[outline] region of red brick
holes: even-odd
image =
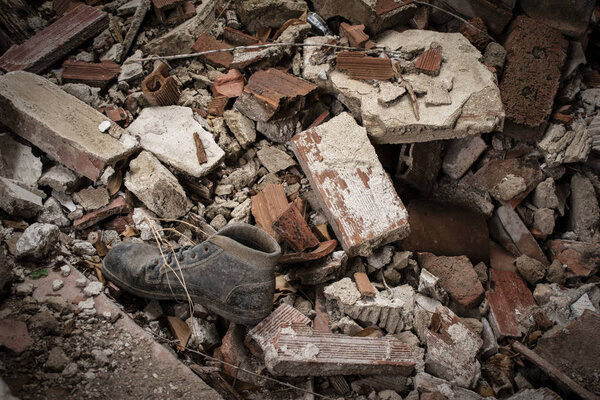
[[[108,27],[109,19],[108,14],[96,8],[85,5],[80,5],[23,43],[12,47],[0,57],[0,69],[8,72],[22,70],[38,73],[42,72],[59,60]]]
[[[428,75],[437,76],[441,67],[442,55],[441,51],[436,49],[428,49],[423,53],[416,59],[415,64],[416,69]]]
[[[267,184],[265,188],[256,195],[252,197],[252,207],[251,211],[255,219],[257,225],[266,232],[275,238],[279,238],[273,228],[273,223],[281,214],[287,208],[288,204],[283,185],[279,184]]]
[[[340,51],[336,57],[336,62],[337,68],[348,72],[351,79],[364,79],[368,80],[372,79],[379,80],[385,80],[392,79],[395,75],[390,59],[387,58],[371,57],[361,52]]]
[[[192,47],[192,50],[196,52],[203,52],[213,50],[232,48],[232,46],[220,41],[205,33],[203,33],[198,38]],[[231,63],[233,60],[233,54],[230,52],[223,52],[219,53],[215,53],[202,56],[200,57],[210,64],[216,67],[222,67],[229,68]]]
[[[281,237],[297,252],[301,252],[309,248],[317,246],[319,242],[315,235],[312,232],[310,228],[294,203],[290,203],[273,224],[273,228],[277,234]]]
[[[221,75],[214,81],[212,90],[213,96],[224,96],[228,98],[233,98],[238,97],[242,94],[245,84],[245,78],[239,71],[235,69],[231,69],[225,74]]]
[[[369,36],[364,32],[365,26],[361,24],[362,25],[351,25],[347,23],[343,22],[340,25],[340,35],[346,37],[352,47],[365,47],[365,43],[369,40]]]
[[[123,213],[128,211],[128,208],[125,197],[119,196],[104,207],[86,214],[82,217],[74,221],[73,224],[74,228],[82,230],[87,228],[105,219],[117,214]]]
[[[492,291],[487,291],[487,297],[490,306],[490,310],[488,316],[490,324],[496,336],[499,340],[505,337],[513,337],[517,338],[526,333],[526,329],[519,324],[519,317],[525,314],[527,309],[536,305],[534,298],[525,281],[515,272],[496,270],[498,269],[490,269]]]
[[[370,281],[366,273],[362,272],[355,272],[354,275],[355,282],[359,291],[363,297],[372,298],[376,295],[377,291],[373,286]]]
[[[305,262],[309,261],[318,260],[330,254],[334,251],[337,246],[337,240],[330,240],[328,241],[319,243],[319,245],[315,248],[309,252],[304,252],[288,253],[284,254],[279,258],[278,262],[283,264],[292,263]]]
[[[180,97],[180,93],[178,85],[174,77],[168,75],[168,66],[161,62],[158,67],[142,81],[141,87],[145,98],[151,106],[168,106],[176,103]]]
[[[471,25],[465,23],[464,22],[459,31],[462,34],[479,50],[483,53],[487,44],[489,43],[490,39],[484,34],[480,31],[487,33],[487,28],[484,21],[480,17],[475,17],[468,21]],[[481,31],[476,30],[472,25],[473,25]]]
[[[221,96],[217,97],[213,97],[208,107],[208,114],[216,116],[222,116],[224,112],[227,105],[229,99],[225,96]]]
[[[103,88],[111,81],[117,77],[121,71],[121,67],[113,61],[105,60],[99,63],[90,63],[82,61],[71,60],[67,60],[63,63],[62,80],[66,83],[84,83],[90,86]]]
[[[578,277],[587,277],[595,274],[600,266],[600,244],[584,242],[561,240],[551,240],[547,242],[548,247],[553,257],[553,260],[559,260],[562,264],[567,265],[568,275]]]

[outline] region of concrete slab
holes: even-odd
[[[3,150],[0,153],[0,175],[20,182],[30,187],[37,187],[37,182],[42,173],[42,163],[40,159],[33,155],[31,147],[27,146],[16,141],[7,132],[0,135],[0,148]]]
[[[109,128],[104,134],[98,129],[101,122],[108,121],[106,117],[88,105],[63,91],[57,86],[40,76],[27,72],[18,71],[9,73],[0,77],[0,121],[7,126],[15,133],[24,138],[67,167],[94,181],[98,179],[106,167],[126,158],[137,148],[137,141],[112,121]]]

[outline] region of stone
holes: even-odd
[[[28,322],[29,326],[31,330],[37,330],[44,334],[56,335],[59,330],[59,323],[57,319],[53,314],[53,313],[47,310],[42,310],[30,318]]]
[[[227,225],[227,220],[223,215],[219,214],[214,217],[210,223],[211,226],[217,231],[223,228]]]
[[[154,321],[159,319],[164,313],[162,308],[157,300],[152,300],[144,307],[143,312],[143,314],[147,321]]]
[[[449,91],[451,104],[428,106],[426,96],[417,97],[419,119],[415,115],[410,96],[404,96],[392,105],[382,104],[378,101],[380,88],[364,81],[352,79],[344,72],[335,69],[326,63],[315,65],[312,55],[319,50],[315,48],[306,48],[304,52],[304,66],[303,77],[335,96],[349,109],[356,118],[362,120],[374,143],[414,143],[464,137],[502,129],[504,118],[504,112],[494,74],[478,61],[481,55],[462,34],[417,30],[407,30],[401,33],[394,31],[387,31],[381,34],[376,43],[380,46],[385,46],[394,51],[408,51],[416,47],[427,48],[434,42],[439,43],[443,49],[444,62],[437,77],[431,77],[413,72],[402,74],[404,79],[420,92],[425,94],[432,86],[440,86]],[[318,44],[324,43],[327,38],[307,38],[306,43]],[[317,76],[324,69],[330,78],[324,81]],[[396,87],[400,88],[400,83],[394,83]]]
[[[127,129],[130,133],[139,137],[141,146],[146,150],[154,154],[159,160],[172,167],[193,177],[202,177],[214,169],[223,160],[225,153],[215,142],[212,135],[203,128],[193,117],[193,112],[189,107],[173,106],[166,107],[154,107],[144,108],[137,118]],[[198,134],[208,161],[199,164],[194,137],[194,133]]]
[[[0,320],[0,345],[16,353],[20,353],[26,350],[33,342],[29,334],[26,323],[22,321],[6,319]]]
[[[533,193],[532,202],[536,207],[541,208],[557,209],[560,205],[559,200],[557,196],[555,184],[554,180],[550,177],[545,180],[539,183]]]
[[[257,156],[262,165],[271,173],[276,173],[285,170],[290,167],[296,165],[293,159],[284,151],[274,146],[269,146],[265,145],[257,152]]]
[[[583,103],[583,106],[587,114],[593,114],[596,108],[600,108],[600,88],[591,88],[581,92],[581,99]]]
[[[94,282],[89,282],[85,288],[83,290],[83,294],[87,297],[89,297],[98,296],[101,292],[102,294],[103,286],[102,282],[96,281],[92,281]]]
[[[62,280],[58,279],[57,279],[52,282],[52,287],[53,291],[57,291],[61,289],[64,285],[64,283]]]
[[[571,125],[572,129],[567,131],[563,125],[550,124],[542,140],[538,142],[537,146],[544,154],[548,167],[555,167],[562,164],[586,161],[590,152],[592,143],[592,138],[588,134],[585,123],[578,120]]]
[[[68,83],[60,86],[61,89],[92,107],[97,108],[101,105],[100,94],[101,88],[91,87],[82,83]]]
[[[527,186],[524,177],[518,176],[512,174],[508,174],[494,187],[490,193],[493,197],[503,202],[508,202],[524,192],[527,188]]]
[[[554,212],[553,210],[546,208],[539,208],[535,211],[534,218],[534,222],[533,227],[538,230],[544,235],[550,235],[554,230],[555,223]]]
[[[481,350],[481,355],[484,359],[498,352],[498,344],[496,338],[492,329],[487,319],[482,317],[481,321],[483,329],[482,334],[483,344]]]
[[[66,366],[70,361],[70,360],[67,356],[62,348],[58,347],[53,347],[48,354],[48,358],[45,364],[46,369],[52,372],[61,372]]]
[[[54,190],[65,193],[69,193],[76,183],[78,179],[77,175],[67,168],[61,165],[55,165],[42,174],[41,178],[37,181],[40,186],[48,186]]]
[[[196,346],[204,350],[213,348],[221,342],[220,336],[217,330],[216,325],[203,319],[190,317],[185,321],[190,328],[191,332],[191,336],[188,343],[189,346]]]
[[[228,128],[233,134],[240,145],[243,149],[247,149],[256,139],[256,131],[254,122],[235,109],[230,110],[226,110],[223,115]]]
[[[572,303],[570,307],[571,309],[571,316],[574,318],[579,318],[587,309],[593,312],[597,312],[598,310],[594,305],[590,299],[588,293],[584,293],[579,299]]]
[[[38,157],[34,156],[30,147],[22,144],[13,139],[7,132],[0,134],[0,146],[2,149],[2,153],[0,153],[0,175],[5,177],[22,183],[30,187],[37,188],[37,183],[42,173],[42,162]]]
[[[461,311],[478,306],[484,296],[484,290],[472,265],[468,258],[464,256],[452,257],[439,257],[429,253],[418,253],[418,260],[421,267],[426,269],[434,275],[439,278],[441,285]]]
[[[60,233],[59,228],[55,225],[40,223],[34,223],[27,228],[17,242],[16,251],[17,249],[16,257],[21,258],[43,259],[52,251],[57,247]]]
[[[71,221],[67,218],[63,211],[62,207],[58,201],[54,197],[50,197],[44,204],[42,211],[38,217],[38,222],[52,224],[56,225],[60,227],[67,227],[71,225]]]
[[[0,176],[0,208],[10,215],[28,218],[34,217],[36,215],[42,210],[43,206],[41,193],[24,188],[18,184],[18,182]]]
[[[493,40],[485,47],[483,62],[488,65],[496,69],[497,73],[501,74],[503,70],[506,58],[507,53],[503,46]]]
[[[66,277],[67,277],[70,275],[71,271],[71,267],[68,265],[62,265],[60,268],[60,270],[61,276]]]
[[[458,179],[464,175],[484,151],[487,147],[486,143],[477,134],[469,137],[450,141],[450,145],[446,147],[446,153],[443,160],[442,167],[443,172],[454,179]]]
[[[538,140],[543,134],[547,125],[558,88],[561,75],[561,69],[566,58],[568,42],[564,39],[561,33],[545,25],[540,21],[521,15],[515,19],[505,45],[507,52],[507,60],[500,86],[506,117],[504,134],[519,139],[534,141]]]
[[[130,82],[144,77],[144,71],[143,66],[141,62],[134,62],[131,60],[143,58],[144,54],[141,50],[136,50],[133,54],[124,61],[121,67],[121,71],[118,77],[118,82]]]
[[[142,151],[138,157],[131,161],[129,165],[129,171],[126,173],[124,181],[126,187],[139,199],[144,203],[146,207],[161,217],[175,219],[184,216],[192,205],[188,199],[183,189],[173,174],[161,164],[159,160],[147,151]]]
[[[538,284],[535,289],[534,293],[535,299],[546,316],[553,322],[562,327],[569,325],[577,319],[576,314],[586,308],[592,308],[596,313],[600,308],[600,290],[593,284],[585,284],[577,288],[570,289],[564,288],[554,283],[552,284]],[[574,307],[572,305],[580,300],[580,303]]]
[[[345,112],[325,123],[296,135],[291,142],[292,149],[317,196],[318,201],[341,245],[349,256],[359,255],[366,256],[371,255],[373,249],[388,243],[405,238],[409,232],[406,209],[395,191],[391,181],[378,160],[375,150],[370,143],[365,129],[357,124],[353,117]],[[348,135],[353,137],[352,141],[347,140]]]
[[[408,285],[396,287],[384,292],[377,292],[373,298],[363,298],[355,283],[349,278],[344,278],[325,287],[324,292],[325,296],[329,302],[336,302],[332,306],[357,321],[381,327],[391,334],[412,328],[413,320],[414,296],[414,290]]]
[[[533,286],[544,278],[546,272],[546,268],[541,262],[526,255],[522,255],[516,259],[516,266],[519,273],[525,280]]]
[[[580,241],[595,243],[600,243],[600,210],[594,187],[588,178],[579,174],[574,174],[571,179],[571,210],[569,216],[569,229],[575,233]]]
[[[587,277],[595,273],[600,266],[600,244],[556,239],[558,240],[551,240],[547,242],[548,247],[553,257],[554,261],[558,261],[561,265],[565,265],[568,271],[569,276],[583,277]]]
[[[435,189],[430,194],[433,200],[450,205],[464,208],[474,213],[483,215],[488,218],[493,214],[494,208],[491,197],[487,191],[479,188],[475,188],[463,179],[459,181],[453,180],[448,177],[441,177],[435,185]]]
[[[157,234],[159,238],[160,237],[164,237],[164,232],[162,232],[162,227],[160,223],[156,220],[156,215],[150,211],[144,208],[135,208],[133,212],[132,218],[136,228],[140,231],[140,238],[145,241],[155,240]]]
[[[448,294],[441,284],[439,278],[424,268],[422,268],[421,273],[419,277],[419,281],[418,292],[424,295],[432,298],[438,301],[443,304],[447,304],[449,299]]]
[[[377,33],[384,29],[391,28],[398,25],[408,24],[410,18],[412,18],[416,9],[410,5],[405,5],[401,3],[381,1],[356,0],[352,0],[340,7],[340,4],[333,0],[317,0],[312,2],[316,13],[326,20],[336,16],[340,16],[354,24],[364,24],[367,28],[369,32]]]
[[[302,0],[235,0],[237,14],[244,27],[251,33],[255,33],[259,28],[268,27],[279,29],[287,20],[299,17],[308,10],[306,2]]]
[[[384,246],[374,251],[372,255],[368,256],[366,260],[369,267],[374,270],[378,270],[382,268],[391,263],[394,255],[394,246]]]
[[[425,372],[419,372],[414,378],[414,388],[419,390],[410,393],[415,393],[414,397],[407,396],[404,400],[441,400],[445,398],[467,400],[483,400],[483,397],[476,393],[456,385],[456,383],[435,377]]]
[[[528,16],[541,22],[551,27],[559,30],[564,34],[575,38],[579,37],[585,33],[591,18],[595,3],[593,0],[575,0],[565,1],[553,0],[549,1],[535,0],[519,0],[519,5]]]
[[[15,286],[15,292],[17,296],[24,297],[28,296],[32,294],[34,290],[34,285],[31,283],[22,283]]]
[[[93,188],[95,187],[89,187],[78,192],[73,195],[73,199],[79,204],[87,211],[91,211],[106,206],[109,202],[110,198],[107,189],[103,187]]]
[[[25,72],[13,72],[0,77],[0,121],[7,126],[15,133],[27,140],[65,166],[94,181],[100,177],[106,167],[126,158],[137,148],[137,141],[113,122],[107,134],[102,134],[97,127],[106,117],[83,102],[70,95],[40,76]]]
[[[546,278],[549,282],[564,285],[566,279],[565,276],[565,269],[563,265],[559,260],[556,259],[548,266],[546,274]]]

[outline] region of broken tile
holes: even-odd
[[[194,118],[192,110],[188,107],[173,106],[159,107],[144,108],[138,117],[128,128],[129,132],[139,137],[141,146],[145,149],[170,166],[193,177],[201,177],[213,170],[224,158],[225,153],[215,142],[211,133],[207,132]],[[194,139],[194,133],[198,134],[207,157],[207,162],[199,164]]]
[[[259,39],[254,36],[249,35],[241,31],[234,29],[230,27],[225,27],[224,30],[223,37],[226,42],[236,46],[241,46],[254,45],[259,44]]]
[[[336,67],[341,70],[346,71],[351,79],[360,79],[369,80],[373,79],[378,80],[387,80],[392,79],[395,75],[390,59],[386,58],[372,57],[360,52],[340,51],[336,57]]]
[[[439,257],[429,253],[418,253],[418,260],[421,268],[425,268],[440,279],[441,285],[450,296],[451,299],[462,309],[476,308],[484,297],[484,290],[471,263],[468,258],[464,256],[452,257]]]
[[[24,70],[35,73],[40,73],[96,35],[108,27],[109,19],[108,14],[95,7],[82,5],[69,12],[41,31],[23,43],[12,47],[0,57],[0,68],[6,72]]]
[[[62,79],[63,83],[83,83],[89,86],[103,88],[117,77],[121,71],[121,67],[113,61],[107,60],[102,61],[99,63],[95,63],[73,60],[65,60],[63,64]]]
[[[487,147],[485,141],[478,135],[474,135],[469,137],[450,141],[450,145],[446,147],[446,153],[443,160],[442,167],[443,172],[454,179],[459,179],[468,171],[476,160],[477,160]]]
[[[350,46],[355,47],[364,48],[366,43],[369,39],[369,36],[364,32],[365,26],[361,24],[362,25],[351,25],[343,21],[340,25],[340,36],[343,36],[347,38],[350,44]]]
[[[432,42],[438,42],[443,48],[445,62],[436,78],[414,72],[402,74],[404,80],[409,81],[418,79],[435,83],[439,86],[449,89],[451,104],[432,106],[426,104],[426,96],[417,97],[419,119],[415,115],[412,100],[406,95],[392,104],[379,104],[379,88],[365,82],[349,78],[346,73],[334,69],[325,61],[320,64],[314,64],[313,54],[319,50],[308,48],[304,50],[304,62],[303,77],[313,82],[329,93],[334,95],[347,106],[354,116],[362,121],[374,143],[414,143],[464,137],[480,133],[503,129],[504,112],[494,74],[479,61],[481,54],[461,35],[422,30],[408,30],[403,32],[389,31],[382,33],[377,41],[377,45],[387,47],[394,51],[398,50],[429,47]],[[323,43],[323,38],[307,38],[305,43]],[[318,77],[324,72],[329,79],[325,80]],[[401,83],[393,83],[398,89]]]
[[[290,245],[295,251],[300,252],[318,245],[319,241],[313,233],[295,204],[291,202],[273,223],[273,230]]]
[[[442,54],[440,50],[431,48],[421,54],[415,61],[415,66],[417,70],[428,75],[437,76],[440,70],[442,59]]]
[[[415,363],[409,346],[402,343],[392,336],[387,336],[383,338],[354,337],[317,331],[303,324],[291,324],[283,327],[265,351],[265,362],[268,369],[273,375],[300,376],[304,375],[319,376],[365,374],[398,374],[404,376],[410,375],[414,369]]]
[[[408,208],[408,221],[411,228],[410,235],[401,244],[402,249],[418,252],[428,252],[442,256],[457,256],[466,255],[473,263],[487,262],[489,258],[489,234],[484,216],[459,207],[427,200],[412,200]]]
[[[263,355],[263,351],[277,335],[284,324],[303,324],[308,326],[311,320],[300,312],[295,308],[282,302],[282,304],[252,329],[248,331],[245,341],[246,346],[250,349],[252,353],[260,357]]]
[[[583,277],[587,277],[596,273],[600,265],[600,244],[582,242],[576,241],[555,239],[548,241],[547,245],[551,253],[554,260],[558,260],[561,264],[566,265],[568,272],[568,276]]]
[[[124,196],[119,196],[106,206],[94,211],[87,213],[83,217],[76,219],[73,223],[74,228],[82,230],[94,225],[99,222],[114,215],[126,212],[128,211],[127,203]]]
[[[234,98],[238,97],[242,94],[245,84],[245,79],[243,75],[236,69],[231,69],[226,73],[221,75],[213,82],[212,93],[214,97],[224,96],[228,98]]]
[[[195,52],[203,52],[213,50],[232,48],[233,47],[223,42],[219,41],[213,37],[203,32],[197,39],[191,49]],[[215,53],[209,54],[200,57],[215,67],[220,67],[229,68],[231,63],[233,60],[233,56],[232,52],[219,52]]]
[[[273,224],[286,209],[288,207],[288,203],[283,186],[280,184],[267,184],[265,188],[256,195],[252,197],[252,213],[258,226],[277,240],[278,236],[273,229]]]
[[[95,181],[101,176],[105,168],[129,156],[137,147],[137,141],[116,124],[111,123],[107,133],[101,133],[98,127],[107,118],[81,101],[66,93],[57,86],[39,76],[26,72],[13,72],[0,77],[0,96],[3,106],[0,110],[0,121],[10,128],[15,133],[21,136],[72,170]]]
[[[318,260],[330,254],[334,251],[338,244],[337,240],[329,240],[331,241],[322,242],[314,249],[308,252],[300,252],[288,253],[282,254],[278,260],[280,264],[297,263]]]
[[[515,272],[498,270],[493,268],[490,271],[492,285],[491,286],[492,290],[487,292],[487,297],[490,307],[488,316],[490,324],[498,340],[508,337],[518,338],[528,331],[520,324],[520,316],[526,313],[527,309],[536,305],[534,298],[525,281]]]
[[[144,151],[129,163],[129,170],[125,176],[124,181],[125,186],[141,201],[145,204],[147,208],[156,213],[159,217],[176,219],[185,215],[192,205],[185,192],[173,174],[165,167],[150,152]]]
[[[539,139],[544,132],[550,115],[559,84],[561,70],[567,54],[567,47],[568,43],[559,32],[545,25],[541,22],[522,15],[515,19],[505,45],[507,52],[507,60],[500,86],[507,121],[505,125],[504,134],[513,137],[533,141]]]
[[[373,286],[370,281],[366,273],[362,272],[355,272],[354,275],[355,282],[358,289],[362,297],[372,298],[376,296],[377,290]]]
[[[364,129],[347,113],[343,113],[323,124],[303,132],[292,139],[292,149],[317,195],[318,200],[344,250],[351,256],[358,255],[367,256],[371,254],[373,248],[405,237],[409,232],[406,209],[397,195],[389,178],[382,167]],[[346,138],[349,134],[354,138],[350,143]]]
[[[142,81],[141,86],[144,96],[150,106],[168,106],[177,103],[180,96],[180,91],[177,83],[174,77],[168,75],[169,67],[164,63],[160,63],[158,67]]]

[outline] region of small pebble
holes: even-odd
[[[98,129],[103,133],[107,131],[110,127],[111,126],[111,122],[107,120],[105,120],[99,124]]]
[[[62,280],[58,279],[57,279],[52,282],[52,287],[53,291],[57,291],[61,289],[64,285],[64,283]]]
[[[79,278],[81,279],[77,279],[75,283],[77,288],[84,288],[87,284],[87,279],[83,278]]]
[[[63,277],[67,277],[70,275],[71,271],[71,269],[69,265],[64,265],[60,267],[60,272]]]
[[[83,291],[84,295],[90,297],[99,295],[102,291],[103,286],[101,282],[95,281],[96,282],[91,282],[85,287]]]

